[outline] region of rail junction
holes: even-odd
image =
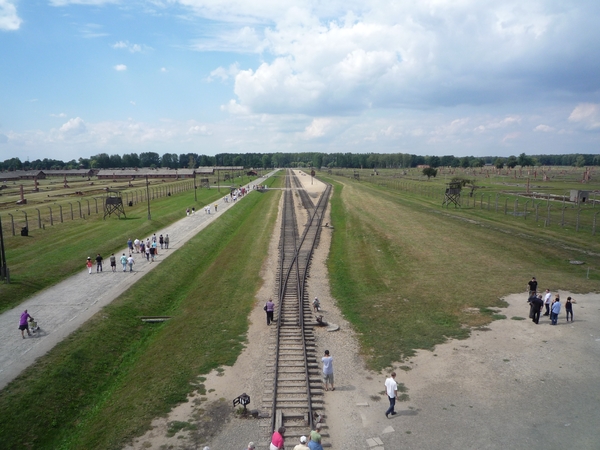
[[[270,410],[270,421],[268,435],[282,426],[286,428],[285,438],[287,443],[298,442],[301,435],[307,435],[309,430],[313,430],[317,422],[321,424],[322,429],[321,434],[325,441],[329,436],[325,420],[323,384],[316,354],[314,328],[317,324],[312,314],[306,286],[313,252],[318,245],[323,218],[331,192],[331,184],[327,186],[315,205],[293,172],[289,169],[286,173],[286,186],[283,203],[277,281],[277,322],[271,333],[273,358],[268,367],[270,376],[266,377],[266,384],[263,399],[263,410]],[[294,193],[298,196],[302,205],[307,211],[308,219],[300,235],[295,212]],[[331,447],[331,442],[322,442],[323,447]]]

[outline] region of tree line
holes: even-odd
[[[390,168],[394,169],[409,168],[425,165],[432,167],[482,167],[486,165],[492,165],[498,168],[521,166],[600,166],[600,155],[586,154],[542,155],[527,155],[523,153],[518,156],[500,157],[476,157],[472,156],[456,157],[452,155],[440,156],[425,156],[402,153],[387,154],[325,153],[308,152],[298,153],[248,153],[244,154],[222,153],[212,156],[190,153],[179,154],[166,152],[162,156],[155,152],[144,152],[139,154],[133,153],[123,155],[102,153],[86,158],[64,162],[60,160],[46,158],[32,161],[21,161],[17,156],[0,162],[0,171],[29,170],[100,169],[117,168],[140,168],[145,167],[174,169],[219,166],[243,166],[247,168],[257,168],[286,167],[367,168],[372,169]]]

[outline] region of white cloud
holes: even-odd
[[[131,105],[135,106],[136,104],[136,102],[132,100],[130,102]]]
[[[168,71],[165,67],[161,67],[160,72],[163,72],[164,73]]]
[[[303,134],[303,139],[311,139],[318,138],[324,136],[332,124],[332,119],[328,118],[315,118],[309,126],[307,126]]]
[[[206,125],[193,125],[188,129],[187,134],[192,135],[210,135],[212,134],[208,129]]]
[[[268,44],[266,40],[260,37],[257,31],[253,28],[245,25],[244,27],[230,30],[223,30],[222,27],[217,30],[214,35],[206,35],[201,39],[197,39],[192,42],[191,49],[199,51],[214,51],[244,53],[260,53],[264,51]]]
[[[577,105],[571,113],[568,119],[571,122],[580,123],[584,125],[586,129],[595,129],[600,128],[600,105],[591,103],[584,103]]]
[[[99,24],[93,23],[88,23],[83,26],[79,30],[83,37],[88,39],[92,39],[96,38],[105,37],[109,35],[108,33],[103,31],[103,26]]]
[[[70,119],[60,127],[59,132],[65,135],[75,135],[83,133],[86,131],[86,126],[83,120],[79,117]]]
[[[227,68],[219,67],[211,72],[207,80],[212,82],[215,78],[219,78],[222,81],[228,80],[230,78],[234,78],[240,71],[239,67],[239,63],[235,62],[237,63],[232,64]]]
[[[0,0],[0,30],[5,31],[14,31],[19,29],[22,22],[21,18],[18,16],[15,4],[13,1],[5,0]]]
[[[117,71],[125,71],[127,70],[127,66],[123,64],[119,64],[112,67]]]
[[[130,41],[119,41],[114,44],[111,46],[115,49],[125,49],[129,51],[130,53],[134,53],[141,52],[143,47],[139,44],[132,44],[128,42]]]
[[[221,105],[221,108],[220,106],[221,111],[226,111],[234,115],[247,115],[250,113],[249,108],[241,105],[234,100],[230,100],[226,105]]]
[[[52,117],[62,118],[66,117],[66,114],[65,113],[61,113],[55,114],[53,113],[49,115]]]
[[[550,132],[555,131],[555,128],[544,124],[539,124],[541,125],[537,125],[534,129],[535,132]]]

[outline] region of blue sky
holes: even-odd
[[[280,0],[0,0],[0,160],[16,156],[24,159],[51,158],[67,160],[101,153],[117,154],[146,152],[215,154],[222,152],[399,152],[426,155],[498,155],[580,153],[600,153],[600,3],[596,0],[369,0],[288,1]]]

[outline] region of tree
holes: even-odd
[[[437,170],[437,169],[430,167],[425,167],[427,168],[423,168],[422,173],[423,171],[423,175],[427,176],[428,180],[432,177],[436,177],[438,171]]]
[[[518,163],[517,164],[517,159],[514,155],[510,155],[506,163],[507,167],[511,169],[513,169]]]
[[[494,165],[496,168],[497,169],[502,169],[504,166],[504,161],[500,158],[496,158],[495,162],[494,160]]]

